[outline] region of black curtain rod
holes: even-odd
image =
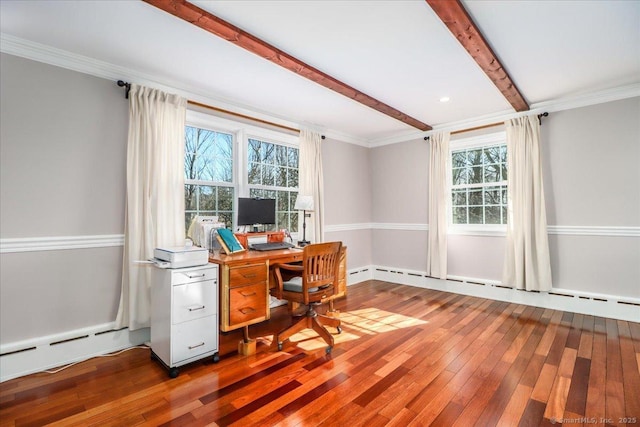
[[[451,132],[451,134],[463,133],[465,132],[482,129],[490,127],[497,126],[504,124],[505,123],[502,122],[498,123],[494,123],[471,128],[468,129],[458,130]],[[542,120],[541,122],[542,117],[548,117],[550,113],[546,112],[543,112],[545,113],[538,114],[537,117],[540,125],[542,124]],[[428,141],[430,138],[430,136],[425,136],[423,140]]]
[[[292,131],[300,133],[300,130],[275,123],[270,122],[230,111],[192,101],[188,101],[190,104],[205,108],[210,109],[221,112],[227,114],[251,120]],[[128,100],[129,94],[131,88],[131,84],[122,80],[118,80],[116,84],[120,87],[126,87],[126,91],[125,96]],[[321,135],[322,140],[326,139],[325,135]]]
[[[129,94],[131,87],[131,83],[125,82],[122,80],[118,80],[116,84],[120,87],[126,87],[126,89],[125,98],[128,99],[129,98]]]

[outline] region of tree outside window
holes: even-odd
[[[498,225],[507,223],[507,144],[503,143],[477,147],[469,147],[451,150],[451,170],[452,174],[451,201],[452,210],[451,215],[452,224],[494,224]]]
[[[232,226],[234,201],[233,166],[233,135],[195,127],[187,126],[185,132],[185,224],[186,230],[195,215],[212,216],[218,216],[220,222],[224,222],[229,228]]]

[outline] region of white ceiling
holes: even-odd
[[[301,77],[141,1],[24,1],[0,0],[0,23],[3,36],[34,42],[117,66],[122,72],[120,78],[134,82],[140,76],[220,105],[288,124],[311,127],[371,143],[418,130]],[[360,0],[344,1],[250,1],[197,1],[193,3],[351,86],[423,122],[436,127],[513,112],[511,106],[423,0],[369,1]],[[525,98],[531,106],[640,83],[640,1],[503,1],[464,1],[464,5]],[[452,98],[448,103],[438,102],[443,95]]]

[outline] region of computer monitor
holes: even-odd
[[[238,200],[238,225],[254,225],[259,224],[263,225],[276,223],[275,203],[276,203],[275,199],[240,198]]]

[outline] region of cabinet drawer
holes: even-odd
[[[213,280],[204,281],[173,286],[172,290],[173,294],[172,313],[172,323],[175,324],[216,314],[218,304],[216,296],[217,292],[217,283]]]
[[[266,264],[256,264],[240,267],[234,267],[229,270],[229,279],[230,287],[237,287],[266,281],[267,279],[268,268]]]
[[[241,287],[237,287],[229,289],[229,320],[231,325],[244,323],[254,319],[267,316],[267,288],[265,281],[258,284],[248,285]]]
[[[214,315],[175,325],[171,328],[172,343],[171,347],[172,357],[172,366],[190,358],[194,358],[200,355],[208,352],[217,350],[218,343],[217,326],[217,316]]]
[[[217,268],[206,267],[208,268],[196,269],[191,269],[184,271],[175,271],[171,273],[173,274],[172,281],[172,285],[177,285],[202,281],[211,280],[217,281]]]

